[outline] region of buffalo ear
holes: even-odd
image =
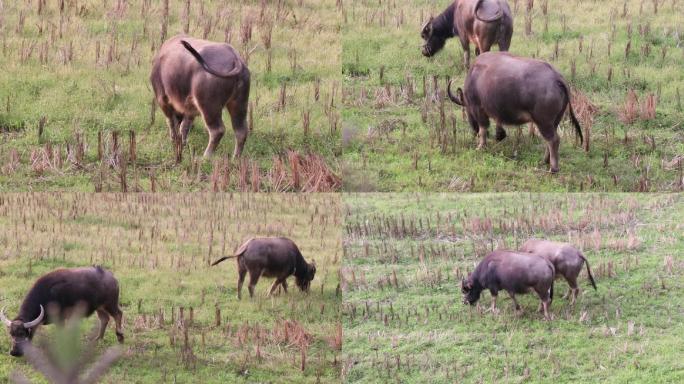
[[[461,88],[458,88],[456,92],[456,96],[459,100],[461,103],[461,105],[465,105],[464,100],[464,96],[463,92]]]

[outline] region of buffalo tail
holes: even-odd
[[[595,281],[591,272],[588,260],[581,254],[580,255],[580,256],[584,261],[585,262],[588,275],[590,282],[594,289],[597,290],[597,287]]]
[[[574,113],[571,101],[571,94],[569,89],[564,81],[558,81],[559,86],[563,89],[566,95],[568,102],[568,107],[571,121],[575,128],[576,132],[580,139],[580,142],[583,143],[583,136],[580,125]]]
[[[498,20],[502,18],[503,14],[503,12],[500,6],[497,13],[492,18],[484,19],[479,17],[478,15],[478,11],[481,5],[484,0],[479,0],[476,5],[474,11],[474,16],[479,20],[485,22],[493,22]]]
[[[181,43],[186,49],[200,64],[207,72],[215,76],[223,78],[228,78],[232,77],[236,75],[242,71],[242,64],[239,58],[236,56],[236,64],[234,68],[230,72],[226,74],[222,74],[216,71],[209,66],[199,52],[192,47],[187,41],[181,39]]]
[[[211,266],[214,266],[220,263],[225,260],[235,257],[237,256],[232,255],[234,256],[225,256],[220,258],[211,264]]]

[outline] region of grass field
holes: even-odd
[[[347,195],[342,277],[344,342],[342,376],[348,382],[428,382],[432,383],[475,382],[542,382],[671,383],[684,381],[684,352],[681,343],[684,332],[684,302],[682,298],[684,266],[682,258],[684,201],[682,195],[626,194],[495,194],[479,195],[455,194],[391,194],[387,195]],[[592,290],[584,271],[580,276],[581,295],[573,308],[562,296],[567,290],[566,282],[556,281],[551,322],[535,311],[539,300],[531,295],[522,295],[523,316],[516,316],[507,294],[499,295],[499,315],[484,311],[490,305],[490,294],[484,293],[477,309],[461,303],[460,279],[473,269],[478,260],[494,247],[515,247],[531,236],[569,241],[582,248],[590,263],[599,291]]]
[[[365,191],[627,191],[670,191],[684,188],[681,169],[684,152],[684,122],[682,61],[684,57],[681,17],[684,7],[683,1],[642,1],[638,0],[591,2],[575,0],[509,1],[515,24],[510,52],[521,56],[536,57],[551,62],[584,97],[575,97],[574,104],[589,143],[587,152],[575,142],[574,133],[566,118],[561,125],[560,175],[551,175],[541,163],[545,141],[528,133],[528,128],[507,127],[508,139],[499,143],[491,139],[486,150],[476,151],[476,142],[460,108],[444,98],[447,79],[454,78],[454,87],[462,86],[465,75],[462,47],[456,39],[448,40],[443,51],[429,59],[421,55],[421,27],[430,15],[439,15],[450,1],[397,1],[388,2],[360,1],[346,3],[343,12],[342,66],[344,81],[343,134],[345,176],[350,190]],[[494,125],[489,129],[493,139]]]
[[[106,2],[95,0],[0,1],[0,190],[75,190],[84,191],[157,190],[248,190],[271,191],[296,190],[335,190],[340,188],[337,157],[341,151],[338,100],[341,92],[339,22],[333,1],[326,0],[266,1],[121,0]],[[230,162],[234,140],[229,117],[225,112],[226,133],[213,160],[200,158],[209,138],[200,117],[196,120],[180,164],[176,164],[176,158],[163,114],[152,106],[153,94],[149,79],[152,59],[163,39],[184,32],[197,37],[232,43],[246,61],[252,76],[248,123],[251,129],[242,162]],[[325,175],[325,182],[314,181],[319,175]]]
[[[112,368],[102,382],[111,383],[133,382],[137,383],[316,382],[339,382],[339,358],[342,336],[340,308],[341,299],[338,270],[342,254],[341,240],[342,210],[339,195],[197,194],[13,194],[0,196],[0,306],[7,306],[8,316],[14,316],[26,292],[38,276],[56,268],[98,264],[110,269],[119,280],[124,321],[124,355]],[[317,272],[308,295],[296,289],[291,278],[289,293],[265,298],[272,279],[263,278],[256,287],[255,299],[249,301],[246,286],[242,302],[236,299],[237,271],[233,260],[214,267],[208,267],[209,261],[230,253],[248,237],[259,236],[288,236],[297,243],[307,261],[316,260]],[[27,361],[9,356],[9,339],[4,328],[0,343],[0,383],[7,382],[9,373],[18,370],[37,380]],[[98,345],[97,353],[117,344],[111,321],[104,338]],[[34,342],[41,345],[55,338],[55,326],[42,327]],[[98,323],[94,315],[85,321],[84,328],[89,329]]]

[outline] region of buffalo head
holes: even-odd
[[[461,290],[464,296],[463,298],[465,304],[474,305],[479,300],[480,296],[482,290],[476,285],[470,277],[466,279],[462,279]]]
[[[312,263],[306,265],[306,273],[298,276],[296,276],[296,285],[303,291],[308,292],[310,285],[311,281],[314,279],[316,271],[316,264],[313,260]]]
[[[40,307],[40,313],[38,317],[32,321],[26,322],[22,320],[9,320],[5,314],[4,307],[0,312],[0,319],[8,328],[11,339],[11,346],[10,355],[18,357],[23,355],[23,348],[25,344],[30,342],[33,337],[35,329],[44,319],[45,313],[42,304]]]
[[[435,32],[434,23],[434,19],[432,16],[424,25],[421,31],[421,36],[424,41],[421,50],[422,54],[427,57],[431,57],[441,50],[445,45],[447,38],[447,36]]]

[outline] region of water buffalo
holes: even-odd
[[[316,272],[315,261],[310,264],[305,261],[300,251],[294,242],[287,238],[279,237],[267,237],[263,238],[252,238],[244,242],[232,256],[226,256],[222,257],[211,264],[213,266],[227,259],[237,257],[238,275],[237,297],[241,300],[241,290],[247,271],[250,276],[249,288],[250,298],[254,293],[254,288],[261,276],[268,277],[274,277],[275,279],[268,293],[269,296],[274,293],[278,285],[282,285],[283,289],[287,292],[287,278],[294,274],[296,285],[303,291],[307,292]]]
[[[187,141],[187,136],[195,117],[201,114],[210,137],[204,155],[209,156],[213,153],[225,132],[222,116],[223,107],[227,108],[231,118],[236,140],[233,155],[233,159],[241,155],[248,133],[246,120],[250,87],[250,72],[238,54],[229,44],[219,43],[183,36],[176,36],[164,42],[154,59],[150,80],[155,93],[155,98],[167,118],[171,138],[175,143],[180,139],[184,145]]]
[[[458,36],[464,51],[464,59],[466,68],[470,66],[470,42],[474,43],[476,47],[476,55],[490,51],[492,45],[498,44],[500,51],[508,51],[513,33],[513,20],[511,10],[505,0],[457,0],[435,18],[431,17],[424,25],[421,31],[421,36],[424,41],[422,48],[422,54],[427,57],[433,56],[443,48],[447,39]]]
[[[116,337],[121,344],[124,340],[124,336],[122,332],[122,312],[119,306],[119,288],[118,283],[112,273],[98,266],[92,267],[65,269],[58,269],[41,276],[34,284],[25,297],[20,307],[18,316],[11,320],[6,317],[4,307],[0,312],[0,319],[8,327],[12,342],[10,354],[14,356],[23,356],[23,345],[31,341],[38,327],[53,322],[62,323],[75,309],[82,309],[86,317],[96,311],[100,321],[100,327],[97,339],[102,339],[110,316],[116,321]],[[46,309],[50,315],[55,317],[46,316]]]
[[[563,276],[571,287],[566,296],[570,296],[571,304],[575,303],[579,290],[577,279],[584,262],[586,265],[587,273],[591,284],[596,291],[597,288],[593,276],[592,276],[588,261],[580,251],[570,244],[565,243],[534,239],[530,239],[523,244],[519,251],[531,253],[545,258],[551,262],[554,266],[557,277]]]
[[[540,133],[547,142],[547,146],[544,161],[550,164],[550,171],[554,173],[558,172],[558,155],[560,139],[557,133],[557,128],[567,108],[578,137],[583,140],[581,129],[573,111],[569,88],[563,77],[549,64],[539,60],[517,57],[505,52],[488,52],[479,56],[468,72],[463,91],[459,88],[454,96],[451,90],[451,80],[447,88],[449,99],[459,105],[465,107],[470,125],[479,136],[478,150],[485,147],[490,117],[496,121],[496,138],[499,142],[507,136],[503,128],[503,124],[518,125],[530,122],[535,123]]]
[[[496,250],[484,257],[473,272],[462,282],[462,292],[464,296],[464,302],[473,305],[478,301],[483,290],[488,289],[492,296],[491,310],[496,312],[496,300],[499,291],[503,290],[507,291],[513,301],[517,312],[522,310],[515,298],[515,294],[525,294],[531,289],[535,291],[540,298],[545,318],[550,319],[548,308],[553,298],[553,287],[555,271],[552,263],[541,257],[532,254],[503,250]]]

